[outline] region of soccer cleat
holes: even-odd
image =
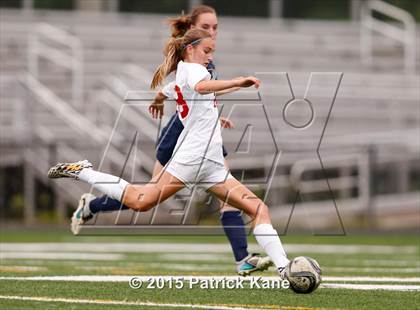
[[[81,197],[77,208],[73,214],[71,220],[71,230],[74,235],[78,235],[80,231],[82,225],[93,217],[93,215],[90,210],[89,205],[90,201],[91,201],[96,198],[95,196],[89,193],[84,193]]]
[[[82,160],[84,161],[80,161],[72,163],[59,163],[49,169],[48,173],[48,177],[51,178],[64,178],[68,177],[78,179],[78,175],[82,169],[88,169],[93,167],[93,165],[87,160]]]
[[[287,276],[286,271],[289,265],[289,263],[287,266],[283,267],[279,267],[277,270],[277,271],[279,275],[282,280],[288,280]]]
[[[271,260],[268,256],[264,257],[263,257],[256,253],[254,253],[249,255],[241,261],[242,262],[237,263],[237,271],[239,275],[244,276],[250,275],[252,273],[256,271],[262,271],[266,270],[273,264]]]

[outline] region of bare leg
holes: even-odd
[[[237,208],[233,207],[228,204],[223,200],[220,200],[220,210],[218,210],[222,213],[226,211],[237,211]],[[227,171],[229,171],[229,168],[227,160],[225,160],[224,163],[225,166]]]
[[[245,224],[240,210],[227,204],[223,199],[219,199],[220,207],[220,220],[223,226],[223,230],[231,245],[235,259],[238,264],[237,269],[243,267],[242,264],[244,264],[246,259],[250,256],[248,251],[247,232],[245,228]],[[229,171],[228,163],[225,159],[224,163],[226,170]]]
[[[236,179],[232,178],[227,180],[223,183],[216,184],[209,189],[209,191],[216,195],[220,199],[230,204],[230,205],[242,210],[253,219],[252,223],[254,235],[257,241],[269,256],[279,270],[282,271],[289,261],[287,258],[279,237],[276,231],[271,224],[268,208],[260,199]]]
[[[148,184],[141,186],[133,185],[129,184],[125,189],[122,200],[123,204],[137,211],[147,211],[176,193],[184,187],[184,184],[179,180],[166,171],[163,171],[152,178],[152,179]]]
[[[184,187],[184,184],[179,180],[168,172],[164,171],[157,175],[147,184],[143,186],[133,185],[118,177],[110,174],[99,172],[92,169],[82,169],[78,175],[79,179],[90,184],[96,189],[111,197],[120,201],[126,206],[137,211],[146,211],[163,201]]]
[[[152,178],[153,178],[161,172],[164,167],[158,160],[156,160],[153,171]]]
[[[268,208],[259,198],[241,183],[237,179],[232,178],[227,180],[223,183],[216,184],[208,190],[221,200],[226,203],[238,209],[242,210],[249,216],[253,219],[253,226],[265,223],[270,224],[271,222],[269,215]]]

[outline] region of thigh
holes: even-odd
[[[140,186],[141,185],[129,185],[126,189],[124,195],[123,203],[129,206],[137,205],[137,209],[148,209],[162,202],[170,197],[180,190],[185,186],[182,182],[172,175],[166,171],[162,171],[162,172],[155,176],[148,184]]]
[[[231,206],[224,201],[223,200],[219,200],[220,202],[220,207],[219,211],[222,213],[228,211],[237,211],[237,208]],[[231,170],[229,168],[229,166],[227,161],[225,158],[224,163],[224,165],[227,171]]]
[[[159,175],[163,168],[163,167],[159,160],[156,160],[153,171],[152,178],[156,177],[155,176]]]

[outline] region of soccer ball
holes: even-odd
[[[317,261],[309,257],[300,256],[295,258],[287,265],[285,273],[286,277],[290,284],[290,288],[297,293],[301,293],[305,294],[310,293],[317,289],[317,288],[321,282],[321,269]]]

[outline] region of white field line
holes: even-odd
[[[203,264],[198,262],[180,263],[164,262],[160,263],[142,262],[149,267],[164,270],[191,271],[234,271],[232,262],[220,262],[220,260],[218,264]],[[385,268],[381,267],[375,268],[377,267],[325,267],[325,272],[348,272],[359,273],[363,272],[380,273],[386,273],[390,272],[401,273],[420,273],[420,267],[409,268],[401,267],[389,267]],[[94,268],[91,270],[94,270],[96,266],[89,266]],[[89,270],[88,266],[86,270]]]
[[[0,280],[21,280],[44,281],[70,281],[93,282],[127,282],[134,276],[123,275],[74,275],[72,276],[30,276],[18,277],[12,276],[0,277]],[[346,276],[322,276],[323,281],[343,281],[366,282],[414,282],[412,283],[420,282],[420,277],[373,277],[365,276],[367,277],[359,276],[354,277]],[[149,279],[162,279],[166,280],[177,279],[189,280],[194,279],[204,280],[213,279],[217,280],[220,279],[235,279],[242,278],[238,276],[202,276],[180,275],[173,276],[169,275],[139,276],[133,275],[140,280],[145,281]],[[243,277],[245,282],[257,279],[259,278],[267,280],[275,280],[279,278],[275,276],[251,277]]]
[[[121,254],[113,254],[105,253],[101,254],[97,253],[82,253],[66,252],[62,253],[58,252],[5,252],[0,253],[0,260],[9,259],[36,259],[59,260],[90,260],[113,261],[125,259],[125,255]]]
[[[408,268],[390,267],[384,268],[378,267],[380,268],[370,267],[325,267],[325,270],[329,272],[354,272],[358,273],[362,272],[383,273],[389,272],[408,273],[416,273],[420,272],[420,268]]]
[[[205,309],[224,310],[258,310],[253,308],[235,307],[212,305],[189,304],[167,303],[155,303],[151,302],[125,301],[106,300],[88,299],[77,299],[61,298],[39,297],[18,296],[14,296],[0,295],[0,299],[11,300],[28,301],[51,302],[71,303],[80,304],[90,304],[113,305],[127,305],[152,307],[173,308]],[[265,309],[263,308],[257,308],[260,309]]]
[[[218,272],[226,271],[224,272],[234,271],[233,264],[216,264],[212,265],[208,264],[193,264],[171,263],[146,263],[149,268],[154,268],[162,270],[183,271],[220,271]],[[420,272],[420,268],[378,268],[368,267],[370,268],[362,267],[326,267],[323,269],[327,272],[346,272],[359,273],[359,274],[364,272],[369,273],[388,273],[390,272],[406,274],[418,273]],[[76,268],[84,270],[98,270],[98,266],[92,265],[94,266],[81,266],[84,268],[80,268],[77,265]],[[111,266],[110,269],[114,269],[120,266]]]
[[[364,282],[391,282],[398,283],[396,282],[407,283],[420,283],[420,277],[382,277],[360,276],[353,277],[347,276],[325,276],[321,278],[324,280],[322,281],[337,281]]]
[[[187,252],[194,253],[231,253],[230,245],[226,243],[222,244],[206,243],[202,244],[184,243],[0,243],[0,252],[18,251],[27,252],[57,251],[55,252],[70,252],[74,251],[81,252],[134,253],[183,253]],[[416,246],[398,246],[376,245],[341,245],[319,244],[285,244],[285,250],[289,253],[311,253],[354,254],[358,253],[373,254],[414,254],[418,251]],[[257,244],[249,244],[250,252],[257,250],[261,250]]]
[[[231,263],[220,264],[212,264],[190,263],[147,263],[147,267],[148,266],[152,268],[157,268],[165,270],[192,271],[229,271],[233,270]],[[325,272],[349,272],[358,273],[362,272],[381,273],[393,272],[398,273],[416,273],[420,272],[420,268],[412,268],[390,267],[386,268],[364,267],[325,267]]]
[[[328,283],[331,281],[373,282],[381,282],[420,283],[420,278],[407,278],[385,277],[323,277],[323,282],[320,287],[329,288],[355,289],[362,290],[388,290],[403,291],[420,290],[420,285],[406,285],[384,284],[360,284],[338,283]],[[20,277],[0,277],[0,280],[42,281],[56,281],[89,282],[124,282],[128,283],[133,276],[100,276],[83,275],[79,276],[42,276]],[[193,279],[198,279],[198,281],[215,280],[228,280],[243,279],[244,282],[248,282],[252,280],[262,279],[268,281],[275,281],[279,279],[278,277],[251,277],[241,278],[237,276],[169,276],[136,276],[137,279],[146,282],[151,281],[151,279],[163,279],[167,281],[172,281],[179,279],[186,281],[190,281]]]
[[[420,267],[420,264],[414,256],[414,259],[407,259],[403,260],[399,259],[358,259],[360,260],[352,259],[340,259],[340,266],[346,265],[351,266],[379,267],[377,266],[394,268],[397,267]],[[199,261],[207,261],[211,262],[214,261],[219,263],[222,261],[231,262],[233,258],[232,254],[228,254],[198,253],[171,253],[167,254],[163,254],[159,255],[159,260],[164,261],[192,261],[190,262]]]
[[[416,260],[419,258],[415,258],[411,260],[403,259],[405,260],[397,259],[358,259],[360,260],[354,259],[340,259],[340,265],[344,264],[351,265],[356,266],[354,265],[373,266],[386,266],[393,267],[391,266],[406,267],[420,267],[420,262]]]
[[[324,283],[319,286],[324,288],[343,289],[366,290],[379,290],[400,291],[420,291],[420,285],[397,285],[375,284],[350,284],[330,283]]]

